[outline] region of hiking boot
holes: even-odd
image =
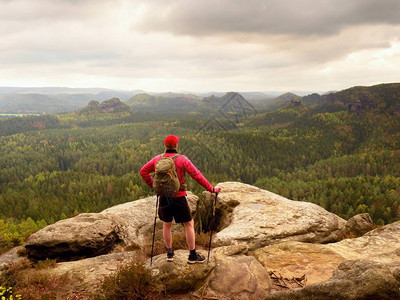
[[[195,253],[195,255],[190,254],[188,258],[188,263],[191,264],[200,263],[204,263],[205,261],[205,257],[202,255],[198,253]]]
[[[168,261],[172,262],[173,260],[174,255],[174,251],[172,249],[168,249],[167,254],[167,261]]]

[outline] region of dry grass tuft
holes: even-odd
[[[19,282],[22,272],[33,267],[32,263],[28,261],[23,261],[21,262],[12,264],[0,273],[0,285],[5,286],[14,287]]]
[[[138,244],[134,242],[132,242],[124,248],[124,251],[134,251],[142,249],[140,248],[142,247]]]
[[[53,268],[56,266],[56,260],[54,259],[48,259],[48,258],[45,260],[41,260],[37,262],[34,266],[35,269],[39,270]]]
[[[36,300],[49,299],[66,299],[70,300],[85,299],[89,299],[81,293],[77,298],[78,293],[71,294],[74,286],[76,286],[76,282],[80,282],[80,278],[70,278],[67,274],[63,275],[51,275],[46,272],[46,269],[55,267],[57,261],[48,259],[34,264],[28,261],[24,261],[20,263],[12,265],[0,273],[0,285],[5,286],[12,287],[15,294],[20,294],[22,299]]]
[[[30,272],[20,277],[20,279],[15,287],[17,292],[22,295],[22,299],[40,300],[43,299],[60,299],[61,295],[65,293],[68,289],[69,279],[67,274],[60,276],[51,276],[47,274],[36,272]]]
[[[136,261],[132,261],[131,263],[120,268],[116,273],[105,278],[101,288],[91,297],[95,300],[115,300],[124,299],[128,300],[147,299],[159,299],[164,288],[162,284],[155,281],[154,277],[151,276],[150,270],[145,267],[142,262]]]

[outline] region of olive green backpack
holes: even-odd
[[[178,153],[172,157],[166,157],[164,153],[161,159],[158,160],[155,167],[155,173],[153,185],[155,191],[158,196],[169,197],[177,193],[180,188],[180,182],[177,174],[174,159],[180,155]]]

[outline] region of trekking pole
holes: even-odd
[[[157,194],[156,206],[154,222],[153,231],[152,241],[151,256],[151,260],[150,265],[152,265],[153,257],[153,252],[155,239],[155,235],[156,223],[157,215],[158,205],[159,197]]]
[[[217,201],[218,193],[216,193],[215,199],[214,203],[213,208],[212,218],[210,224],[213,225],[211,226],[210,237],[208,253],[207,264],[209,263],[210,252],[211,250],[212,234],[212,229],[213,229],[212,227],[214,224],[213,224],[215,220],[215,212]]]

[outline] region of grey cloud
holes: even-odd
[[[37,85],[42,82],[47,85],[60,83],[64,85],[79,84],[110,84],[122,88],[137,84],[136,88],[159,90],[194,89],[244,90],[283,89],[288,86],[299,89],[348,87],[351,83],[361,84],[360,77],[380,79],[399,78],[398,63],[400,27],[398,18],[400,1],[342,0],[283,0],[279,1],[233,0],[140,0],[16,0],[8,1],[0,0],[0,78],[9,85]]]
[[[243,33],[277,34],[312,35],[321,35],[337,33],[342,29],[349,26],[369,24],[400,24],[400,0],[319,0],[224,0],[216,1],[212,0],[192,1],[178,0],[174,1],[158,0],[147,0],[148,8],[141,21],[133,27],[137,30],[148,31],[166,31],[181,35],[199,35]]]

